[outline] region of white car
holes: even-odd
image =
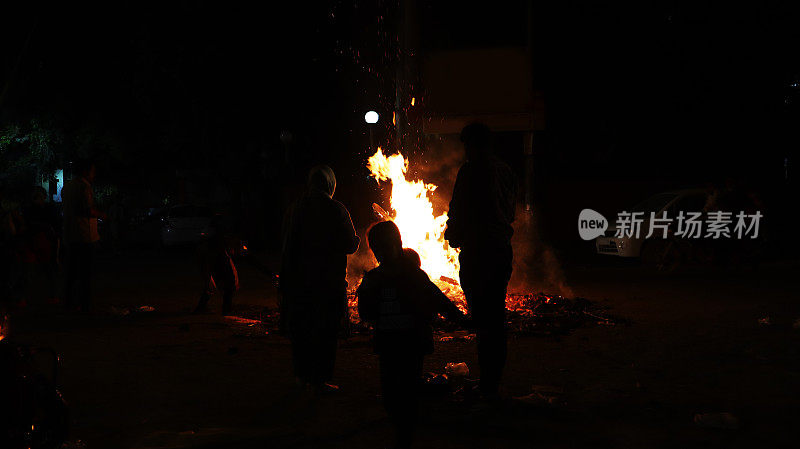
[[[186,205],[178,205],[166,209],[161,217],[161,242],[166,246],[198,242],[207,236],[209,231],[211,221],[213,214],[210,208],[200,206]]]
[[[640,237],[616,237],[616,228],[612,225],[606,231],[606,236],[598,237],[595,241],[596,249],[598,254],[610,255],[622,257],[639,257],[649,260],[651,255],[656,258],[666,241],[661,238],[660,230],[650,239],[645,238],[648,232],[649,226],[650,213],[655,212],[657,217],[666,211],[668,217],[674,219],[680,211],[686,212],[702,212],[706,201],[706,192],[702,188],[658,193],[625,211],[630,212],[643,212]]]

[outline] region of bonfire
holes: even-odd
[[[392,186],[389,211],[377,204],[372,207],[381,218],[393,220],[400,230],[404,246],[413,249],[419,254],[422,268],[432,280],[462,311],[466,311],[464,295],[458,281],[458,250],[450,247],[444,237],[448,213],[435,214],[431,198],[438,186],[421,180],[407,180],[408,161],[400,152],[387,157],[379,146],[376,153],[368,159],[367,167],[377,182],[390,182]]]
[[[388,209],[378,204],[373,204],[373,209],[381,219],[394,221],[400,231],[404,246],[413,249],[420,255],[421,267],[435,284],[441,289],[460,310],[467,312],[465,297],[459,282],[458,249],[450,247],[444,236],[447,219],[446,211],[436,216],[431,199],[437,189],[436,185],[420,180],[407,180],[408,160],[400,153],[387,156],[380,147],[368,160],[367,167],[378,183],[391,182],[390,203]],[[604,310],[588,300],[580,298],[569,299],[561,296],[539,293],[507,294],[506,301],[509,328],[518,332],[540,334],[555,334],[564,333],[588,323],[605,324],[615,324],[615,320],[605,315]],[[350,320],[354,325],[360,322],[357,312],[357,299],[352,291],[349,296]]]

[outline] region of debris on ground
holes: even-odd
[[[442,331],[438,331],[437,340],[441,342],[466,342],[474,340],[476,334],[467,333],[460,331],[448,333]]]
[[[428,372],[423,375],[421,389],[423,394],[430,395],[438,395],[450,393],[450,380],[446,374]]]
[[[156,309],[152,306],[145,305],[136,307],[122,306],[110,306],[109,311],[110,315],[121,316],[129,316],[133,314],[140,313],[147,313],[154,312]]]
[[[768,316],[763,317],[758,319],[758,324],[765,327],[770,325],[771,323],[770,317]]]
[[[531,389],[531,393],[523,396],[513,397],[514,400],[528,405],[545,406],[558,406],[566,404],[563,398],[564,392],[562,388],[554,386],[540,385],[534,385]]]
[[[542,405],[551,406],[560,405],[559,400],[556,396],[548,395],[536,392],[533,392],[527,395],[515,397],[513,399],[522,403],[529,405],[535,405],[539,406]]]
[[[740,424],[738,418],[730,412],[723,412],[721,413],[701,413],[695,414],[693,420],[695,424],[701,427],[724,429],[738,429]]]
[[[264,322],[262,318],[264,315],[257,315],[242,313],[237,314],[239,315],[229,315],[224,317],[224,320],[229,323],[237,325],[236,330],[232,336],[236,338],[245,338],[252,339],[265,338],[270,335],[270,330],[274,328],[270,326],[271,322]],[[275,328],[277,325],[276,321]]]
[[[121,307],[111,306],[109,310],[109,311],[112,315],[119,316],[128,316],[130,313],[130,309],[126,307]]]
[[[566,298],[561,296],[539,293],[520,295],[521,294],[508,295],[506,303],[507,309],[507,323],[510,330],[518,334],[533,335],[565,335],[578,328],[597,325],[612,326],[627,324],[625,320],[608,314],[606,308],[584,298]],[[251,308],[246,310],[237,309],[237,315],[225,317],[226,321],[249,326],[254,326],[265,331],[247,335],[261,338],[269,333],[277,334],[281,324],[279,310],[266,308],[262,309]],[[433,322],[437,342],[469,342],[475,340],[476,336],[473,329],[467,330],[445,320],[438,319]],[[371,334],[371,325],[360,320],[356,312],[357,301],[353,292],[348,297],[349,317],[342,329],[342,335],[346,337],[358,335]]]
[[[566,298],[561,296],[538,293],[539,294],[516,295],[510,295],[507,301],[509,329],[518,333],[540,335],[561,335],[566,334],[577,328],[594,325],[614,326],[620,324],[624,324],[624,320],[612,316],[607,313],[606,309],[584,298]]]
[[[459,362],[457,363],[447,363],[445,366],[445,372],[447,376],[454,377],[464,377],[469,376],[469,369],[468,365],[464,362]]]
[[[258,319],[254,319],[240,316],[227,315],[223,317],[225,321],[233,322],[233,323],[246,325],[250,326],[263,325],[262,321]]]

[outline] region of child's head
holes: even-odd
[[[376,224],[371,227],[368,232],[368,240],[369,246],[379,263],[382,263],[388,260],[398,258],[403,252],[401,235],[399,230],[393,221],[385,221]]]
[[[409,263],[414,264],[417,268],[421,267],[421,259],[418,253],[414,249],[410,248],[403,248],[403,255]]]

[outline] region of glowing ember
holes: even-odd
[[[466,310],[463,293],[458,282],[458,250],[450,247],[443,237],[447,219],[447,213],[435,216],[429,196],[438,186],[419,180],[407,180],[408,161],[400,153],[386,157],[379,146],[376,153],[368,159],[367,167],[378,182],[387,181],[392,182],[391,203],[391,214],[387,217],[395,222],[400,230],[404,246],[416,250],[420,256],[422,268],[429,276],[461,310]],[[376,211],[383,209],[376,205]]]
[[[8,324],[8,316],[6,315],[0,315],[0,341],[1,341],[6,338],[5,337],[7,332]]]
[[[227,315],[222,318],[227,321],[239,324],[244,324],[250,326],[262,323],[262,320],[253,319],[237,316]]]

